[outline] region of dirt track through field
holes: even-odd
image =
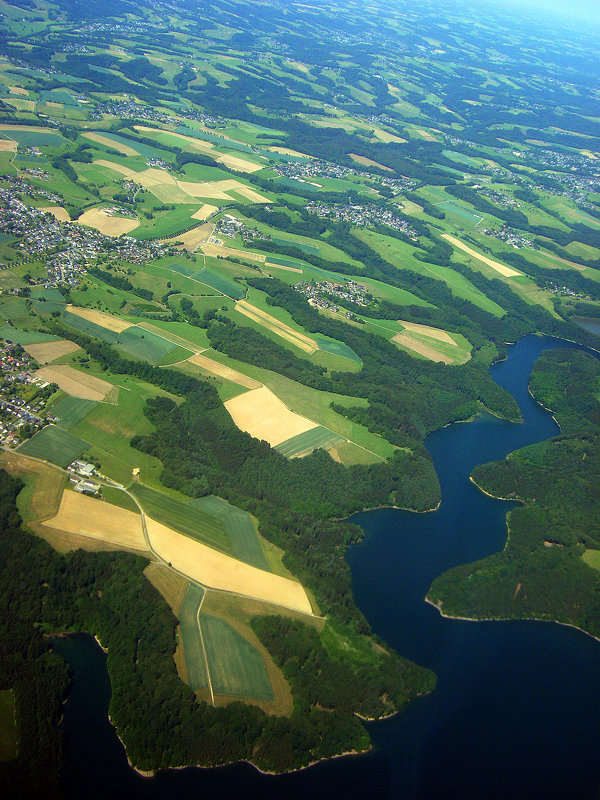
[[[273,603],[312,615],[312,609],[304,588],[300,583],[259,569],[212,549],[197,541],[176,532],[164,525],[146,516],[146,523],[149,539],[153,550],[165,561],[176,569],[204,586]]]

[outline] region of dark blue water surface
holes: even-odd
[[[108,792],[127,791],[130,798],[170,798],[177,791],[228,799],[363,798],[469,798],[486,799],[597,798],[600,779],[600,644],[577,630],[546,622],[471,622],[445,619],[423,600],[433,579],[449,568],[483,557],[503,548],[506,537],[505,515],[513,504],[490,499],[467,480],[474,465],[499,458],[518,447],[556,435],[558,429],[552,417],[527,394],[527,381],[533,363],[544,349],[571,345],[552,338],[529,336],[510,348],[508,360],[492,367],[493,378],[516,397],[525,421],[514,425],[488,415],[438,431],[426,440],[443,488],[439,510],[425,515],[388,509],[359,514],[353,519],[365,529],[365,540],[349,552],[355,599],[375,630],[400,653],[434,670],[439,679],[435,692],[410,704],[404,713],[369,727],[376,748],[367,755],[333,760],[292,775],[263,777],[247,764],[212,770],[189,769],[163,772],[153,779],[143,779],[128,768],[125,753],[106,717],[110,690],[104,655],[89,636],[57,641],[57,650],[75,667],[75,689],[66,709],[64,728],[68,737],[68,764],[65,781],[68,797],[106,797]]]

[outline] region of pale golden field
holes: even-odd
[[[207,204],[204,204],[199,210],[192,215],[192,219],[196,219],[202,221],[206,220],[210,215],[217,211],[218,211],[218,207]]]
[[[176,532],[156,521],[146,517],[147,530],[152,548],[160,557],[175,569],[201,584],[210,588],[269,602],[309,614],[313,613],[310,602],[302,585],[298,582],[264,571],[219,552],[190,538]]]
[[[261,325],[297,347],[310,354],[315,352],[318,348],[317,343],[307,335],[296,331],[284,323],[260,309],[243,300],[236,302],[235,309],[249,318],[261,324]]]
[[[67,365],[45,366],[36,371],[35,375],[45,381],[58,384],[59,388],[69,395],[83,399],[103,401],[114,388],[110,383],[91,375],[82,373]]]
[[[373,166],[377,167],[386,171],[393,172],[393,170],[388,167],[366,157],[354,154],[353,152],[348,154],[352,160],[364,166]]]
[[[64,490],[58,513],[43,523],[46,526],[80,536],[88,537],[119,546],[143,551],[147,550],[142,528],[141,517],[135,513],[71,490]]]
[[[214,225],[210,223],[205,223],[189,230],[184,233],[178,234],[165,241],[181,242],[175,246],[179,249],[184,249],[190,252],[194,252],[209,239],[214,229]]]
[[[395,335],[392,340],[417,353],[432,361],[436,362],[440,361],[446,364],[450,364],[454,363],[454,359],[448,355],[441,353],[432,346],[425,343],[414,338],[407,332],[402,332]]]
[[[66,222],[70,221],[70,217],[66,209],[60,206],[48,206],[46,207],[41,207],[37,209],[45,213],[50,213],[60,222]]]
[[[221,256],[232,256],[238,258],[243,255],[244,259],[264,264],[266,260],[266,255],[263,253],[258,253],[250,252],[245,250],[241,251],[238,249],[228,247],[221,245],[217,245],[210,243],[205,243],[201,248],[203,253],[207,255],[216,257]]]
[[[238,428],[247,432],[255,438],[267,441],[272,447],[294,436],[317,427],[316,423],[289,410],[280,399],[267,388],[263,386],[226,401],[224,405]]]
[[[108,160],[100,159],[92,163],[112,170],[131,180],[135,181],[164,201],[187,203],[194,201],[190,199],[202,198],[219,199],[230,202],[235,199],[228,192],[236,192],[252,202],[257,203],[268,203],[272,202],[249,187],[234,179],[209,182],[193,182],[176,180],[172,175],[165,170],[151,168],[138,172],[127,167]]]
[[[16,152],[17,148],[17,142],[13,140],[9,139],[0,139],[0,152]]]
[[[129,155],[134,156],[139,155],[139,152],[132,147],[113,140],[98,133],[92,132],[83,132],[82,136],[90,140],[118,151],[127,156]]]
[[[502,275],[506,277],[522,276],[522,273],[516,270],[506,266],[477,252],[456,238],[448,234],[442,234],[442,238],[444,238],[456,247],[489,266]]]
[[[14,86],[9,86],[8,88],[11,94],[24,96],[28,96],[28,90],[22,87]]]
[[[108,214],[104,209],[94,208],[85,212],[77,219],[77,223],[83,225],[93,228],[108,236],[117,237],[130,232],[139,226],[139,220],[130,218],[116,216]]]
[[[260,388],[262,384],[236,370],[211,359],[199,353],[187,360],[200,367],[208,373],[221,377],[245,387],[249,389],[255,389]]]
[[[17,130],[19,131],[42,132],[47,133],[49,128],[37,126],[20,125],[8,124],[0,124],[0,131],[4,131],[8,132]]]
[[[419,333],[446,343],[452,345],[456,344],[454,340],[445,330],[421,324],[409,322],[400,319],[400,324],[406,329],[411,332]]]
[[[69,304],[66,310],[89,321],[114,332],[120,333],[132,326],[132,323],[120,319],[109,314],[92,309],[75,306]]]
[[[260,170],[264,168],[265,164],[259,164],[249,161],[238,156],[227,154],[220,154],[216,159],[216,161],[223,164],[231,169],[240,172],[252,173]]]
[[[58,340],[26,345],[22,346],[39,364],[47,364],[63,356],[77,351],[81,349],[78,345],[68,340]]]
[[[422,129],[416,129],[416,132],[422,136],[425,140],[430,141],[438,141],[437,138],[427,131]]]

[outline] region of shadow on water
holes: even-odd
[[[436,512],[420,515],[386,508],[353,517],[365,529],[365,540],[348,552],[356,600],[377,633],[389,642],[399,653],[433,669],[439,677],[436,692],[411,704],[401,716],[369,726],[376,750],[365,756],[334,760],[293,775],[262,776],[246,764],[212,770],[167,771],[148,781],[129,770],[124,751],[106,717],[110,690],[104,656],[90,636],[58,641],[57,649],[75,668],[75,687],[64,716],[68,740],[68,765],[65,781],[69,797],[106,797],[110,791],[127,791],[130,798],[170,798],[174,791],[207,792],[218,798],[323,798],[327,797],[422,798],[567,798],[597,797],[600,778],[597,750],[600,737],[600,648],[594,640],[573,629],[548,623],[526,622],[471,622],[445,619],[423,600],[433,579],[451,567],[481,558],[503,548],[506,536],[505,514],[514,504],[490,499],[469,482],[468,475],[476,464],[502,457],[516,448],[557,434],[556,422],[528,395],[527,384],[532,364],[544,349],[572,345],[546,337],[528,336],[510,348],[509,359],[492,367],[493,378],[515,396],[524,418],[521,424],[510,424],[483,413],[472,423],[454,425],[433,434],[426,440],[442,485],[442,504]]]

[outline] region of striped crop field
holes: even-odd
[[[288,439],[275,446],[276,450],[288,458],[305,456],[319,448],[327,450],[346,441],[346,439],[322,426],[318,426],[310,430]]]

